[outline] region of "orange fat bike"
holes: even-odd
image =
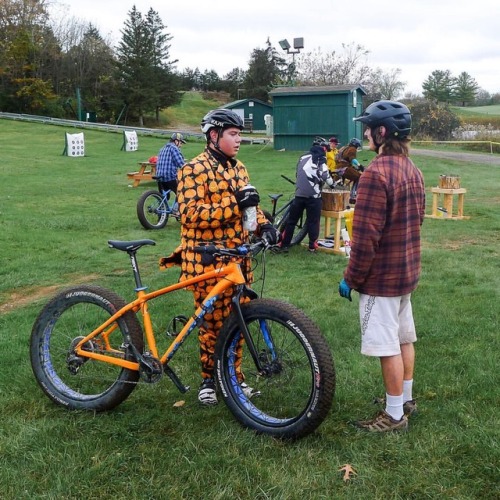
[[[139,383],[157,384],[165,373],[182,393],[188,390],[171,366],[171,361],[190,334],[203,322],[204,316],[212,311],[216,301],[230,285],[235,289],[231,313],[224,323],[217,340],[215,351],[215,368],[218,391],[234,416],[242,425],[259,433],[286,439],[297,439],[314,431],[325,419],[331,407],[335,386],[335,372],[332,356],[326,341],[315,323],[296,307],[279,300],[261,297],[246,284],[241,268],[242,259],[259,259],[265,269],[265,255],[269,246],[265,239],[233,249],[210,246],[195,248],[218,263],[216,269],[151,292],[142,282],[136,253],[142,246],[156,244],[152,239],[133,241],[108,241],[108,247],[128,253],[134,277],[136,298],[128,303],[113,291],[94,285],[74,286],[59,293],[43,307],[33,326],[30,342],[31,365],[36,379],[43,391],[53,402],[73,410],[103,411],[112,409],[125,400]],[[159,297],[209,279],[218,281],[201,306],[189,317],[185,316],[165,352],[159,353],[148,304]],[[258,396],[248,397],[242,390],[236,374],[240,368],[245,373],[245,382],[253,388]],[[235,353],[243,337],[244,341],[240,367]]]

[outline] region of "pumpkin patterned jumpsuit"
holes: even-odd
[[[248,232],[242,229],[242,214],[238,206],[234,193],[250,182],[246,168],[239,160],[229,159],[206,147],[204,152],[183,166],[178,172],[178,182],[177,199],[181,216],[181,244],[170,257],[160,259],[160,268],[169,267],[175,263],[181,263],[181,273],[179,281],[183,281],[215,268],[217,262],[208,265],[202,264],[202,255],[191,250],[196,246],[210,244],[235,248],[248,240]],[[207,315],[199,331],[200,355],[203,379],[214,379],[214,362],[213,357],[216,340],[221,326],[231,311],[231,300],[235,290],[231,287],[224,292],[224,296],[217,300],[213,312]],[[194,294],[194,304],[197,309],[215,284],[216,280],[208,280],[188,287]],[[243,259],[242,270],[249,284],[253,281],[249,259]],[[257,221],[259,225],[269,223],[262,211],[257,208]],[[239,378],[243,382],[243,375],[240,371]],[[241,364],[241,354],[236,364]]]

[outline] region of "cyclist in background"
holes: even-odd
[[[156,166],[156,175],[158,183],[158,188],[160,192],[169,190],[176,194],[177,188],[177,171],[184,165],[185,160],[181,152],[182,145],[186,143],[182,134],[178,132],[172,134],[169,142],[163,146],[158,155]],[[170,198],[170,193],[168,193],[167,200]]]
[[[357,151],[361,148],[362,144],[357,138],[352,138],[348,144],[340,148],[336,156],[336,169],[346,169],[344,176],[347,180],[355,181],[359,180],[360,174],[359,170],[360,164],[357,158]]]
[[[362,146],[361,142],[356,138],[352,138],[347,145],[339,149],[336,158],[336,170],[334,174],[334,178],[341,178],[343,183],[344,184],[350,184],[351,193],[349,202],[355,204],[356,198],[357,184],[364,168],[356,158],[358,149]]]
[[[290,209],[290,215],[284,231],[280,251],[284,253],[288,252],[296,224],[305,210],[309,241],[308,248],[309,252],[315,253],[318,246],[317,242],[320,231],[321,207],[322,207],[321,188],[325,182],[332,188],[335,184],[329,173],[326,163],[326,153],[329,148],[328,142],[322,137],[316,137],[309,152],[304,154],[299,158],[296,169],[296,185],[295,196]]]
[[[209,112],[201,121],[201,130],[205,135],[207,144],[204,152],[185,164],[178,172],[177,200],[181,217],[181,244],[172,255],[160,261],[161,268],[178,263],[181,267],[180,282],[216,268],[216,263],[206,261],[206,256],[192,251],[195,246],[213,245],[234,248],[249,241],[250,233],[243,228],[242,214],[247,207],[257,207],[257,233],[271,244],[278,243],[279,233],[269,222],[258,205],[260,200],[258,192],[250,185],[248,172],[243,163],[235,158],[240,148],[243,121],[239,115],[228,109],[218,109]],[[214,378],[214,348],[221,326],[230,313],[234,290],[232,286],[224,292],[224,296],[216,301],[213,313],[205,315],[205,320],[199,330],[199,336],[202,382],[198,395],[199,403],[206,405],[214,405],[218,403]],[[195,308],[199,307],[218,280],[206,280],[188,288],[193,291]],[[244,383],[244,374],[239,370],[237,376],[244,392],[248,397],[256,395],[253,390]],[[251,263],[246,260],[242,262],[242,270],[248,283],[252,283]],[[236,354],[239,359],[235,365],[240,366],[243,340],[241,340]]]
[[[326,157],[327,165],[328,169],[331,174],[336,170],[336,156],[338,152],[339,142],[338,138],[335,135],[329,138],[329,148],[326,153]]]

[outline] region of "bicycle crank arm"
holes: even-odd
[[[179,391],[184,394],[190,390],[190,386],[185,386],[174,371],[166,364],[163,365],[163,370],[172,381]]]

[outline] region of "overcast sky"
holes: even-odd
[[[208,0],[53,0],[61,3],[53,7],[52,12],[60,18],[65,16],[94,24],[103,36],[112,40],[116,46],[121,37],[121,31],[133,4],[144,16],[151,7],[160,15],[167,32],[172,35],[170,54],[172,59],[178,59],[177,70],[198,67],[201,71],[213,69],[222,77],[235,67],[246,69],[253,48],[264,48],[268,37],[274,47],[281,51],[278,42],[286,37],[293,46],[293,38],[304,37],[304,53],[320,48],[324,54],[334,51],[342,54],[342,44],[357,43],[370,51],[365,63],[374,68],[379,67],[386,71],[401,68],[401,81],[408,83],[405,90],[421,94],[423,81],[435,70],[450,70],[453,77],[465,71],[473,77],[481,88],[491,93],[500,93],[500,5],[497,0],[407,0],[376,2],[369,0],[346,1],[332,0],[305,1],[301,0]]]

